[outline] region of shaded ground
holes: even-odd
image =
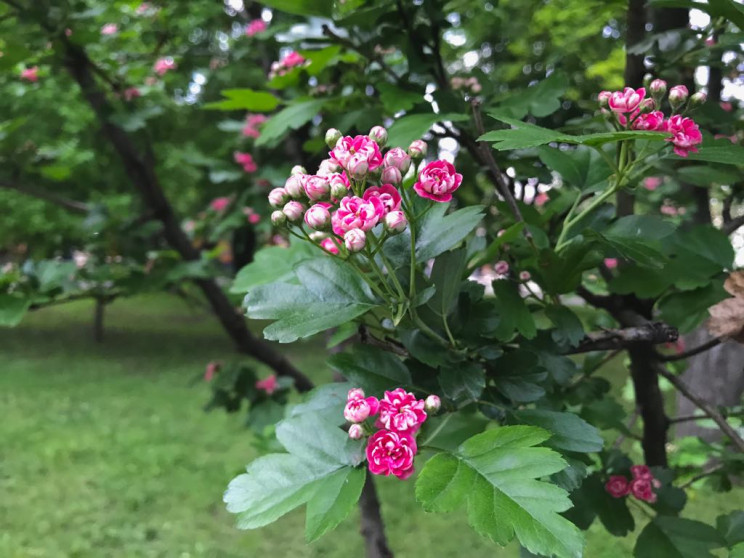
[[[211,317],[166,296],[149,296],[114,303],[107,311],[105,344],[93,343],[91,330],[92,306],[83,302],[35,312],[17,329],[0,331],[0,356],[4,365],[0,377],[0,557],[61,556],[198,556],[221,557],[255,556],[334,557],[363,554],[356,514],[335,531],[309,547],[303,540],[304,511],[295,512],[263,530],[247,532],[236,531],[220,500],[225,485],[256,455],[241,416],[202,412],[209,391],[200,379],[206,361],[233,358],[229,342]],[[517,557],[516,546],[501,550],[474,534],[461,515],[423,515],[413,498],[413,483],[382,478],[380,487],[392,545],[399,557],[418,556]],[[629,556],[633,537],[614,541],[600,530],[590,534],[586,557],[595,558]],[[303,370],[319,381],[331,378],[322,353],[309,346],[284,347]],[[706,520],[734,508],[739,497],[696,496],[685,515]]]

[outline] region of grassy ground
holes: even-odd
[[[196,382],[207,360],[232,358],[229,342],[211,317],[172,298],[155,296],[117,302],[107,310],[106,342],[95,344],[90,329],[91,307],[83,302],[33,313],[18,329],[2,331],[0,346],[3,368],[0,374],[0,557],[115,556],[196,556],[229,557],[262,555],[304,557],[362,555],[356,514],[335,531],[309,547],[303,542],[303,512],[296,512],[260,531],[242,532],[233,528],[233,518],[224,511],[220,496],[227,483],[255,454],[241,416],[202,412],[209,391],[202,382]],[[383,478],[379,485],[392,546],[400,557],[419,556],[515,557],[515,546],[502,550],[474,535],[462,516],[423,515],[413,498],[413,484]],[[600,530],[590,532],[586,557],[612,558],[630,555],[633,536],[616,542]],[[317,381],[329,378],[322,353],[307,344],[281,348]],[[719,513],[733,508],[737,498],[696,498],[686,516],[709,520]]]

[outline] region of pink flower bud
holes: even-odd
[[[605,258],[604,261],[604,266],[611,270],[616,269],[618,265],[618,262],[617,258]]]
[[[369,171],[369,166],[366,155],[363,153],[356,153],[350,158],[347,165],[347,169],[352,177],[358,180],[363,180],[367,175]]]
[[[221,363],[216,361],[210,361],[206,366],[204,376],[204,380],[208,382],[212,380],[216,374],[220,371],[221,367]]]
[[[305,191],[303,187],[303,182],[306,175],[302,174],[293,174],[286,180],[284,188],[291,198],[297,200],[305,198]]]
[[[628,480],[624,476],[618,475],[611,476],[605,485],[605,489],[613,498],[620,498],[625,496],[629,493],[630,487]]]
[[[304,212],[304,207],[300,202],[294,201],[289,201],[284,207],[282,211],[287,218],[291,222],[296,222],[300,220],[303,216]]]
[[[287,220],[287,218],[284,212],[280,210],[274,210],[271,215],[271,221],[274,226],[281,226],[285,224]]]
[[[382,147],[387,143],[388,139],[388,132],[384,127],[380,126],[374,126],[369,133],[369,137],[376,143],[381,147]]]
[[[277,376],[273,374],[262,380],[256,381],[255,385],[256,389],[263,391],[268,395],[270,395],[274,393],[278,387]]]
[[[667,90],[667,81],[660,79],[655,79],[649,84],[649,89],[653,97],[658,98],[662,97],[666,94]]]
[[[335,201],[341,200],[343,198],[348,194],[348,184],[344,180],[332,178],[330,182],[330,191],[331,199]]]
[[[643,182],[643,187],[650,191],[653,191],[660,186],[663,182],[662,178],[658,177],[646,177]]]
[[[352,229],[344,234],[344,242],[346,247],[349,252],[358,252],[365,248],[366,242],[366,235],[364,231],[360,229]]]
[[[703,91],[698,91],[690,97],[690,104],[694,106],[700,105],[706,102],[707,98],[707,94]]]
[[[338,141],[344,135],[340,131],[334,128],[327,129],[325,136],[325,142],[330,149],[333,149],[336,145]]]
[[[509,266],[508,262],[507,262],[503,260],[497,262],[494,266],[494,270],[497,275],[506,275],[509,271]]]
[[[528,281],[531,279],[531,275],[530,272],[526,271],[522,271],[519,275],[519,279],[524,282]]]
[[[417,160],[422,158],[426,156],[428,149],[427,143],[422,140],[414,140],[410,145],[408,149],[408,153],[412,159]]]
[[[349,438],[353,440],[358,440],[362,438],[364,434],[364,431],[361,425],[357,424],[352,424],[349,429],[348,434]]]
[[[318,201],[328,199],[330,195],[330,185],[328,181],[325,177],[314,175],[305,176],[303,183],[305,193],[311,201]]]
[[[389,150],[384,157],[384,165],[387,167],[394,167],[398,169],[403,176],[408,171],[411,165],[411,158],[402,148],[397,147]]]
[[[319,166],[318,170],[316,174],[319,176],[326,176],[328,177],[341,171],[341,169],[337,162],[331,159],[326,159],[321,162]]]
[[[332,238],[328,237],[320,242],[320,246],[328,252],[334,255],[339,254],[339,249],[337,241]]]
[[[354,423],[360,423],[366,420],[368,417],[376,415],[379,409],[379,401],[374,397],[370,397],[366,398],[361,398],[349,399],[344,409],[344,418],[348,421]]]
[[[634,465],[630,468],[633,478],[652,479],[653,475],[650,469],[647,465]]]
[[[289,201],[290,197],[286,190],[283,188],[273,188],[269,193],[268,197],[269,203],[272,207],[277,208],[281,208]]]
[[[305,175],[307,174],[307,170],[303,166],[299,165],[294,165],[290,171],[290,175]]]
[[[348,391],[347,396],[347,402],[352,400],[359,399],[364,399],[365,397],[365,392],[360,388],[353,388]]]
[[[647,113],[653,111],[656,105],[655,104],[654,100],[650,98],[645,98],[641,103],[639,107],[639,110],[643,113]]]
[[[307,225],[313,229],[318,230],[325,230],[330,228],[331,220],[331,216],[326,204],[319,203],[309,208],[305,214],[304,220]]]
[[[320,231],[314,231],[309,234],[309,236],[310,240],[316,243],[321,244],[325,239],[329,238],[328,234],[324,232]]]
[[[597,98],[599,106],[604,108],[608,107],[609,100],[612,94],[610,91],[602,91],[598,94]]]
[[[381,175],[381,182],[386,184],[390,184],[397,185],[401,183],[402,179],[402,175],[400,170],[395,167],[390,166],[384,168]]]
[[[407,220],[404,213],[398,209],[385,215],[383,222],[386,230],[391,234],[398,234],[404,231],[407,225]]]
[[[441,407],[441,402],[440,398],[436,395],[432,394],[427,397],[425,401],[424,409],[427,413],[432,415],[437,414]]]
[[[669,101],[673,109],[675,110],[686,102],[688,98],[689,94],[687,87],[683,85],[677,85],[672,87],[669,93]]]

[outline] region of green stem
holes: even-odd
[[[440,433],[448,423],[452,417],[454,413],[449,413],[442,421],[436,429],[422,442],[420,442],[419,447],[424,447]]]
[[[363,270],[350,258],[346,261],[351,264],[354,269],[359,273],[362,278],[382,300],[386,302],[388,306],[392,305],[391,301],[385,294],[378,286],[375,282],[371,280]]]

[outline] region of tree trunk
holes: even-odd
[[[99,297],[95,299],[94,318],[94,341],[102,344],[104,336],[104,315],[106,304],[105,299]]]

